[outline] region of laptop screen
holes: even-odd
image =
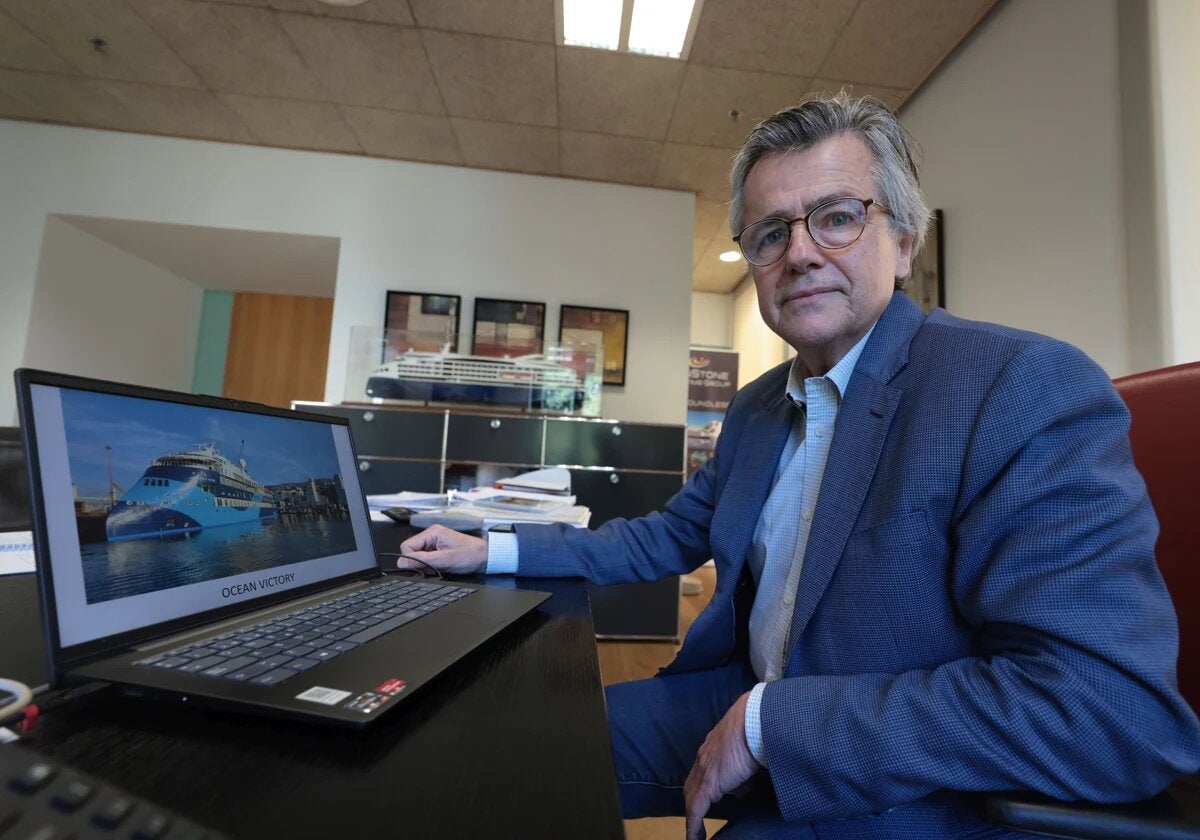
[[[377,567],[348,427],[313,420],[33,383],[30,389],[49,552],[38,561],[50,563],[61,646],[67,647],[256,599]]]

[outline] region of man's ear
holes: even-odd
[[[913,237],[908,234],[901,234],[897,240],[897,250],[895,268],[895,277],[899,280],[907,278],[911,270],[913,253]]]

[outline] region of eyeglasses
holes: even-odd
[[[846,197],[825,202],[812,209],[808,215],[792,219],[768,218],[749,225],[733,238],[750,264],[759,267],[771,265],[783,257],[790,243],[792,228],[797,222],[804,222],[810,237],[821,248],[831,250],[847,248],[861,237],[867,223],[869,207],[873,206],[890,215],[890,210],[871,199],[861,199]]]

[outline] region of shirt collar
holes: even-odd
[[[843,398],[850,379],[859,358],[878,321],[878,319],[864,335],[828,372],[823,378],[829,379],[837,389],[839,398]],[[798,354],[794,359],[789,372],[786,396],[793,404],[804,405],[807,401],[805,382],[808,377],[808,371]]]

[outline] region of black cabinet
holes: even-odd
[[[542,418],[500,417],[449,413],[448,420],[445,458],[448,462],[499,463],[521,465],[537,468],[542,462],[542,446],[543,422]]]
[[[591,508],[591,529],[615,518],[634,518],[658,509],[682,486],[685,468],[686,427],[571,418],[489,414],[455,410],[420,410],[354,405],[331,405],[297,402],[293,408],[348,417],[359,458],[359,476],[365,493],[378,494],[400,491],[443,492],[449,487],[462,489],[499,475],[511,475],[541,467],[567,467],[572,474],[572,489],[580,504]],[[664,581],[589,588],[596,635],[605,638],[678,639],[679,581],[676,576]]]

